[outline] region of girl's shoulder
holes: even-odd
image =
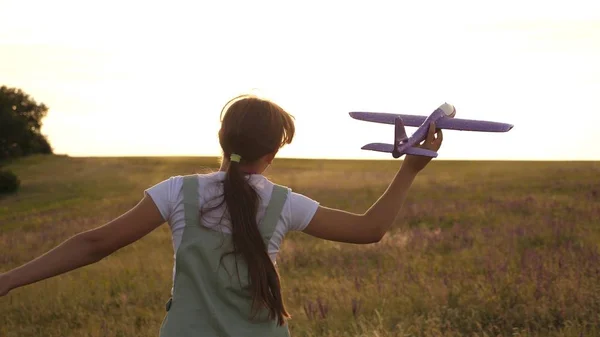
[[[204,194],[203,192],[218,192],[222,187],[221,183],[225,178],[227,172],[219,171],[214,172],[193,174],[190,175],[197,177],[198,181],[199,193]],[[176,175],[170,177],[155,185],[158,188],[169,195],[174,196],[178,194],[182,190],[184,178],[189,175]],[[261,196],[272,191],[272,186],[276,184],[270,180],[266,176],[259,174],[253,174],[248,177],[249,182]]]

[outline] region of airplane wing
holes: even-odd
[[[473,131],[490,132],[506,132],[512,129],[513,125],[505,123],[475,120],[462,119],[443,117],[435,123],[437,128],[455,130]]]
[[[443,129],[471,131],[494,132],[506,132],[512,129],[513,125],[505,123],[475,120],[462,119],[446,117],[443,117],[436,122],[436,127]],[[423,124],[427,117],[427,116],[396,114],[373,112],[350,112],[350,117],[360,120],[378,123],[389,124],[395,124],[395,120],[396,116],[401,117],[405,126],[417,127]]]
[[[389,124],[395,124],[395,119],[398,115],[402,120],[405,126],[409,126],[416,127],[420,126],[424,122],[427,117],[425,116],[409,115],[397,114],[374,112],[349,112],[350,116],[355,119],[372,122],[378,123]]]
[[[365,145],[360,149],[375,151],[392,153],[394,149],[394,148],[393,144],[377,143],[371,143],[366,145]]]

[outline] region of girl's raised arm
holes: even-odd
[[[378,242],[383,237],[398,215],[407,196],[410,187],[415,177],[430,161],[429,157],[407,155],[400,169],[386,191],[364,214],[356,214],[336,209],[320,206],[303,232],[316,237],[334,241],[364,244]],[[420,147],[436,151],[440,148],[443,138],[441,130],[437,130],[437,138],[435,124],[431,123],[427,138]]]

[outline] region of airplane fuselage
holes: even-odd
[[[413,147],[417,145],[426,139],[429,128],[430,122],[436,122],[440,119],[444,117],[454,117],[456,111],[452,105],[445,103],[429,115],[425,120],[417,129],[407,140],[403,141],[398,141],[398,139],[395,140],[394,149],[392,153],[394,158],[399,158],[409,148]]]

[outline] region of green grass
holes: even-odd
[[[434,161],[414,182],[403,211],[392,229],[379,244],[356,245],[322,241],[298,232],[287,236],[278,261],[287,305],[293,316],[289,326],[294,336],[600,336],[600,164],[595,162],[475,162]],[[0,271],[8,270],[36,257],[77,233],[104,224],[136,204],[143,195],[143,190],[171,176],[216,170],[217,158],[73,158],[57,156],[34,156],[11,163],[8,167],[19,175],[23,185],[17,194],[0,197]],[[171,286],[172,250],[168,226],[164,225],[140,241],[93,265],[13,291],[0,300],[0,337],[50,336],[157,336]],[[267,176],[329,206],[362,213],[380,196],[400,165],[400,161],[333,161],[277,159]]]

